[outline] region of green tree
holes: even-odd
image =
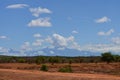
[[[101,58],[103,62],[104,61],[108,63],[112,62],[114,59],[112,54],[110,53],[112,52],[107,52],[103,53]]]
[[[116,62],[120,62],[120,56],[119,55],[115,55],[113,56],[114,58],[115,63]]]

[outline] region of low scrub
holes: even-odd
[[[67,72],[71,73],[72,71],[72,69],[70,65],[69,66],[63,67],[58,70],[60,72]]]
[[[46,65],[42,65],[40,69],[42,71],[48,71],[48,67]]]

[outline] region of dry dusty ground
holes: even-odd
[[[34,70],[30,71],[32,70],[27,71],[29,70],[21,70],[7,69],[0,69],[0,80],[120,80],[120,77],[109,75],[95,74],[89,74],[75,73],[60,73],[56,72],[52,73],[48,72],[42,72]]]
[[[120,76],[120,63],[112,63],[108,64],[104,63],[96,63],[98,64],[94,63],[73,63],[72,62],[71,67],[73,71],[73,73],[87,73],[102,74],[107,74],[116,75]],[[0,69],[10,69],[25,70],[38,70],[39,72],[41,65],[39,65],[32,63],[34,64],[22,63],[0,63]],[[59,69],[63,67],[68,66],[68,63],[60,64],[56,64],[52,65],[49,63],[47,64],[45,65],[47,65],[49,70],[48,72],[58,72]]]

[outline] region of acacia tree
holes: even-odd
[[[101,58],[103,62],[104,61],[108,63],[112,62],[114,59],[113,54],[112,56],[111,52],[107,52],[103,53]]]

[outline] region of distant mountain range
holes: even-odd
[[[0,53],[2,55],[8,55],[13,56],[11,55],[18,56],[37,56],[41,55],[48,56],[100,56],[101,54],[101,53],[86,51],[82,51],[74,49],[70,49],[66,48],[62,49],[56,48],[45,48],[43,49],[33,50],[21,52],[22,51],[11,49],[9,49],[7,53]]]

